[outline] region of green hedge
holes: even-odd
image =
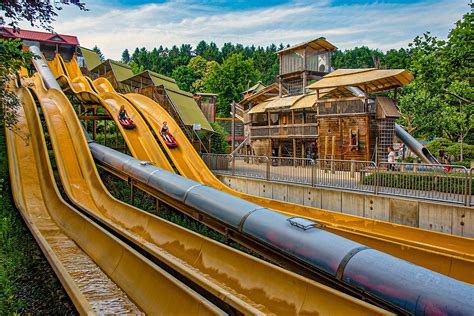
[[[387,187],[409,189],[415,190],[434,191],[449,193],[464,193],[466,178],[465,176],[449,175],[445,175],[441,174],[435,175],[431,173],[422,173],[418,174],[406,173],[395,173],[379,172],[368,175],[362,179],[362,184],[367,185],[375,185],[377,175],[378,179],[378,183],[380,186]],[[474,184],[471,190],[471,194],[474,194]]]

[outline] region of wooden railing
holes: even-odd
[[[256,138],[310,138],[314,137],[318,135],[317,123],[310,123],[306,124],[293,124],[283,125],[265,126],[251,127],[251,137],[255,139]]]

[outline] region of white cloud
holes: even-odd
[[[171,0],[160,4],[149,4],[128,8],[121,6],[106,6],[103,2],[92,6],[90,12],[81,12],[72,8],[66,8],[54,24],[55,32],[76,35],[83,46],[90,47],[98,45],[106,57],[118,59],[125,48],[145,47],[149,49],[161,45],[166,46],[179,45],[185,43],[196,45],[200,40],[213,41],[220,45],[226,42],[261,45],[285,43],[293,44],[321,36],[325,37],[341,49],[364,45],[385,50],[405,46],[416,36],[428,31],[437,36],[445,37],[454,24],[468,9],[466,1],[457,0],[423,1],[410,4],[390,4],[383,2],[375,2],[371,4],[334,6],[328,1],[297,1],[269,8],[225,11],[221,9],[177,0]]]

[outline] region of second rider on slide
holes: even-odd
[[[160,131],[160,133],[168,147],[176,147],[177,145],[177,143],[173,136],[170,134],[168,126],[166,121],[164,121]]]

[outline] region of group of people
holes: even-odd
[[[119,112],[118,119],[122,125],[127,126],[129,126],[133,128],[135,127],[135,124],[127,114],[126,110],[124,105],[122,105]],[[160,130],[160,133],[164,140],[169,144],[175,144],[176,142],[169,132],[169,129],[166,121],[164,121]]]
[[[455,158],[454,154],[449,155],[449,153],[446,153],[443,147],[439,151],[439,162],[443,164],[452,164],[455,162]]]

